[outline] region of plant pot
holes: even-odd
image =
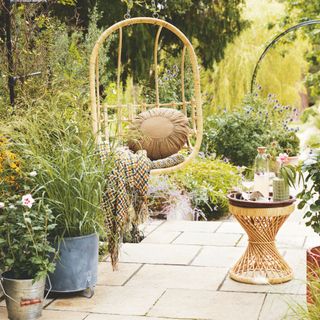
[[[91,291],[90,298],[93,294],[93,287],[97,284],[99,242],[97,234],[91,234],[91,235],[67,238],[62,239],[60,243],[55,245],[58,251],[59,256],[56,262],[56,268],[54,273],[49,276],[52,284],[52,292],[57,293],[65,293],[78,292],[87,290]]]
[[[4,293],[6,297],[6,304],[8,312],[8,318],[11,320],[32,320],[37,319],[41,317],[43,306],[45,286],[45,278],[44,278],[33,283],[33,279],[15,279],[10,276],[10,272],[6,272],[2,274],[1,284],[2,283]]]
[[[320,281],[320,246],[318,246],[307,250],[306,256],[307,260],[307,278],[308,282],[307,289],[307,301],[310,305],[311,304],[313,303],[312,294],[310,293],[316,294],[313,292],[312,293],[312,289],[314,291],[315,289],[310,288],[310,282]],[[317,294],[320,294],[320,292],[316,293]]]

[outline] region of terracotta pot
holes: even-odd
[[[310,280],[312,282],[316,281],[320,281],[320,246],[319,246],[307,250],[306,256],[307,260],[307,280],[309,284]],[[311,289],[308,283],[307,288],[307,302],[309,303],[313,303],[311,292]]]

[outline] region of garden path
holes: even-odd
[[[301,212],[297,210],[290,217],[280,231],[278,237],[278,246],[295,273],[295,279],[288,283],[273,286],[267,285],[250,285],[238,283],[228,278],[228,270],[233,265],[243,252],[246,244],[246,237],[240,225],[232,219],[217,222],[159,221],[150,221],[143,226],[144,231],[147,236],[141,244],[126,244],[122,246],[119,270],[112,273],[109,261],[102,261],[99,266],[99,281],[92,299],[73,297],[51,300],[44,311],[41,320],[146,320],[185,319],[240,320],[279,320],[290,313],[289,306],[297,302],[303,303],[305,299],[305,248],[319,243],[319,237],[304,225]],[[0,305],[0,319],[7,318],[3,301]]]

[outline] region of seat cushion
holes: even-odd
[[[152,160],[164,159],[180,151],[182,147],[186,144],[190,130],[187,117],[181,112],[175,109],[163,108],[156,108],[141,113],[134,118],[130,131],[130,137],[134,137],[129,140],[128,145],[131,150],[135,152],[142,149],[146,151],[148,157]]]

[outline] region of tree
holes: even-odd
[[[246,26],[246,22],[241,18],[242,7],[244,4],[244,0],[223,0],[219,1],[207,0],[178,0],[172,1],[162,0],[158,0],[156,4],[149,0],[135,0],[131,12],[131,16],[135,17],[140,16],[150,16],[158,10],[159,16],[172,23],[185,33],[187,37],[193,41],[196,45],[197,53],[203,66],[206,68],[212,67],[213,63],[222,59],[224,50],[228,42],[232,41],[241,31]],[[154,38],[156,30],[149,26],[145,27],[137,26],[132,34],[128,35],[124,38],[123,51],[124,77],[129,74],[146,76],[149,71],[152,61],[152,52]],[[95,2],[91,0],[78,0],[75,8],[70,7],[69,9],[56,7],[54,12],[61,17],[69,18],[75,15],[82,25],[87,27],[89,19],[89,12],[96,4],[99,11],[103,12],[99,22],[101,27],[105,28],[122,19],[127,11],[127,7],[126,3],[133,3],[128,0],[98,0]],[[168,51],[174,55],[177,56],[181,48],[173,45],[174,35],[168,32],[163,32],[160,39],[160,45],[163,50]],[[112,61],[116,61],[116,56],[114,56]],[[130,59],[130,66],[128,63]]]
[[[312,44],[312,50],[309,51],[306,56],[307,60],[309,63],[309,72],[306,78],[306,82],[311,100],[312,105],[320,96],[320,90],[319,86],[320,78],[320,24],[312,26],[304,27],[302,30],[309,38]],[[290,26],[296,23],[305,21],[313,19],[320,19],[320,0],[287,0],[287,6],[288,14],[285,20],[286,24]]]

